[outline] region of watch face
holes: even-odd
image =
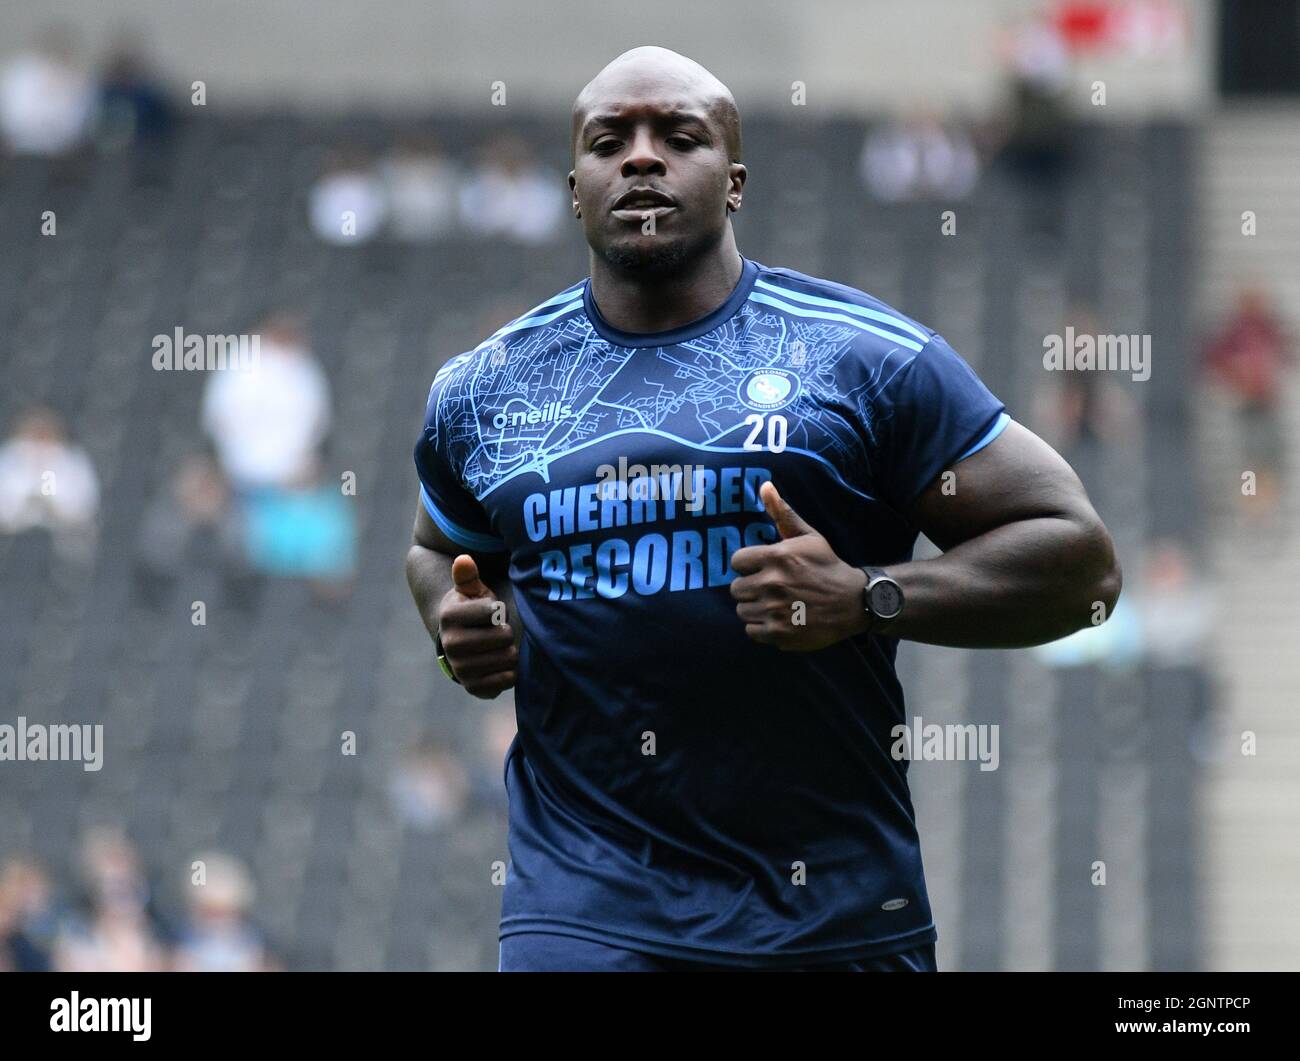
[[[893,581],[881,581],[871,588],[871,603],[873,612],[879,617],[885,619],[893,618],[901,611],[903,600],[900,588]]]

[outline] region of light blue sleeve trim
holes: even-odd
[[[501,540],[493,536],[474,532],[464,529],[449,519],[436,508],[422,482],[420,488],[420,495],[424,508],[434,522],[445,535],[455,543],[469,549],[482,552],[508,552],[508,547]]]
[[[1010,416],[1004,411],[1000,415],[988,432],[970,448],[959,457],[957,461],[963,460],[977,452],[996,439],[1004,430],[1011,420]]]

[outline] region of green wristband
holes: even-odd
[[[446,658],[444,647],[441,638],[440,630],[435,633],[435,645],[438,665],[446,677],[456,684],[461,684],[460,680],[456,677],[450,664]]]

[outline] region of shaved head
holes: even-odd
[[[662,91],[680,95],[683,101],[692,101],[715,123],[730,162],[739,162],[741,157],[741,127],[739,111],[730,90],[708,70],[694,60],[668,49],[656,46],[641,46],[622,53],[603,68],[579,93],[573,105],[571,121],[571,153],[576,157],[577,144],[585,124],[606,100],[638,96],[644,87],[652,83]]]
[[[596,262],[625,279],[684,277],[701,270],[733,282],[740,266],[729,215],[739,209],[747,168],[739,161],[741,149],[740,116],[730,90],[700,64],[666,48],[647,46],[628,50],[608,64],[581,90],[573,106],[571,128],[573,208]]]

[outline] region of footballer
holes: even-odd
[[[572,112],[572,208],[590,248],[590,273],[450,360],[435,374],[414,456],[420,487],[407,579],[444,671],[478,698],[514,689],[518,731],[504,762],[510,855],[501,903],[499,970],[606,971],[729,969],[934,970],[936,937],[904,762],[891,753],[893,727],[907,723],[894,659],[900,638],[947,646],[1013,648],[1060,638],[1111,612],[1122,584],[1112,540],[1069,465],[1010,414],[940,334],[856,288],[743,257],[729,216],[741,208],[745,182],[739,113],[729,90],[700,65],[668,49],[642,46],[617,57],[579,93]],[[944,551],[936,559],[911,559],[920,533]]]

